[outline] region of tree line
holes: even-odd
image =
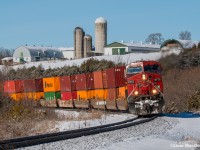
[[[150,34],[149,34],[146,40],[146,42],[153,44],[160,44],[158,45],[162,44],[163,40],[164,42],[164,38],[163,38],[161,33],[152,33]],[[179,34],[179,39],[182,40],[191,40],[191,32],[190,32],[186,30],[185,31],[181,31]]]

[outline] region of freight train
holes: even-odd
[[[54,77],[38,79],[22,80],[4,81],[4,93],[9,95],[12,99],[18,101],[24,99],[38,100],[41,106],[50,107],[82,108],[94,108],[98,109],[119,110],[128,111],[134,114],[140,115],[144,115],[157,114],[161,113],[164,106],[163,86],[161,73],[162,69],[160,64],[155,61],[142,61],[131,63],[126,66],[118,66],[111,68],[103,70],[80,74],[77,74],[69,76]]]

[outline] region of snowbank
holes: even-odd
[[[163,51],[151,53],[133,53],[124,55],[120,55],[104,56],[98,56],[92,57],[100,60],[104,59],[109,60],[111,60],[115,62],[123,62],[127,64],[131,62],[133,62],[143,60],[157,60],[162,57],[164,57],[172,53],[177,54],[181,53],[180,52],[180,50],[176,49],[175,50],[166,52],[161,52]],[[53,68],[62,67],[66,65],[72,66],[73,65],[81,65],[81,63],[90,58],[82,58],[84,59],[67,60],[63,61],[59,60],[52,61],[48,61],[32,62],[24,64],[14,66],[14,69],[26,67],[29,67],[42,65],[45,68],[43,69]]]

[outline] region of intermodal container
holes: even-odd
[[[96,89],[98,90],[94,90],[94,95],[96,100],[106,100],[108,96],[108,92],[107,94],[108,90],[106,89]]]
[[[94,89],[94,77],[93,73],[87,73],[86,76],[86,89],[89,90],[90,90]]]
[[[9,97],[16,101],[19,101],[24,99],[25,97],[24,93],[11,93],[13,94],[9,94]]]
[[[82,100],[87,100],[88,98],[88,91],[84,90],[80,91],[77,91],[77,99]]]
[[[95,99],[95,90],[89,90],[87,91],[88,93],[88,99]]]
[[[7,93],[15,93],[15,82],[13,81],[5,81],[4,84],[4,92]]]
[[[24,80],[24,92],[43,92],[43,80],[41,79],[33,79],[29,80]]]
[[[72,76],[66,76],[60,77],[60,90],[63,91],[75,91],[76,89],[75,76],[74,75]]]
[[[76,84],[76,89],[77,91],[82,90],[86,90],[87,88],[86,75],[87,74],[77,74],[76,76],[75,74]]]
[[[49,78],[43,78],[43,82],[44,92],[51,92],[60,91],[60,78],[58,77],[53,77]]]
[[[37,100],[44,99],[44,92],[30,92],[28,93],[24,93],[25,97],[25,99],[32,100]]]
[[[45,100],[52,100],[61,99],[61,93],[59,92],[45,92],[44,95]]]
[[[94,79],[94,89],[103,89],[104,88],[103,83],[103,76],[102,71],[95,71],[94,73],[93,71]]]
[[[124,73],[125,69],[125,66],[118,66],[116,67],[115,68],[115,83],[116,87],[126,86],[125,85],[125,81],[126,82]]]
[[[106,70],[103,70],[102,72],[103,84],[103,88],[106,88],[104,89],[108,88],[108,78]]]
[[[61,100],[73,100],[77,99],[77,92],[75,91],[71,91],[73,92],[61,92]]]
[[[105,82],[107,82],[107,88],[112,88],[116,87],[125,86],[125,79],[124,74],[125,66],[118,66],[116,67],[110,68],[105,70],[106,74],[107,75],[104,75],[106,79],[105,78]]]
[[[108,90],[108,100],[113,100],[117,99],[118,94],[117,93],[117,89],[115,88],[111,88],[109,89]]]
[[[119,87],[118,90],[118,99],[126,99],[126,91],[127,87],[125,86],[123,87]]]
[[[24,80],[15,80],[15,91],[16,93],[20,93],[24,92]]]

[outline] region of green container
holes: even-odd
[[[44,95],[45,100],[52,100],[61,99],[61,92],[45,92]]]

